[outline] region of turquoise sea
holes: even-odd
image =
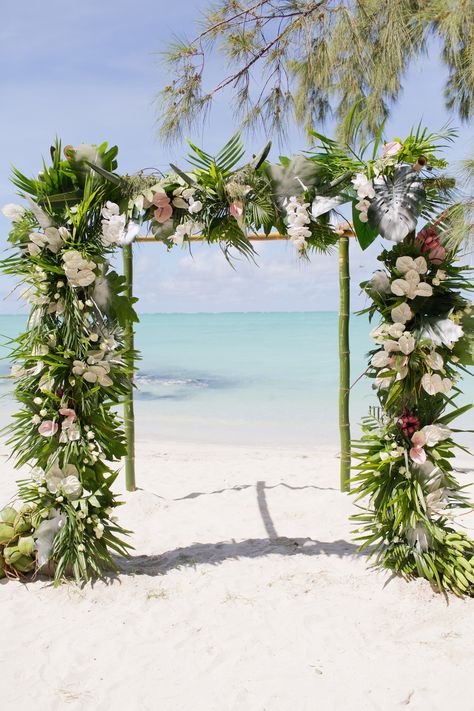
[[[240,444],[285,446],[333,444],[337,442],[337,399],[338,395],[337,316],[335,312],[279,313],[252,313],[145,314],[137,328],[136,345],[141,352],[136,395],[137,437],[158,440],[220,442]],[[352,389],[351,412],[354,434],[358,433],[357,422],[376,401],[368,380],[362,377],[366,363],[365,353],[372,347],[368,334],[370,327],[366,318],[353,316],[351,328],[351,360],[352,382],[357,381]],[[23,327],[25,318],[16,316],[0,316],[0,334],[13,337]],[[464,403],[474,401],[474,378],[465,383]],[[13,410],[13,400],[8,396],[2,400],[2,422]],[[0,365],[0,374],[8,374],[8,365],[4,360]],[[5,395],[12,382],[3,380],[1,388]],[[466,418],[462,425],[473,427]]]

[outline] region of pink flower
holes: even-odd
[[[394,141],[384,144],[383,155],[385,157],[390,157],[395,155],[398,154],[402,147],[401,143],[397,141]]]
[[[244,207],[243,203],[238,201],[233,201],[229,207],[230,215],[234,217],[239,223],[243,223],[243,217]]]
[[[154,212],[154,216],[157,222],[162,223],[166,222],[170,218],[172,214],[172,208],[171,204],[170,199],[165,193],[154,193],[153,197],[152,202],[156,207]]]
[[[438,265],[442,263],[446,256],[446,250],[442,244],[436,227],[426,227],[417,234],[417,241],[420,246],[422,253],[426,254],[432,263]]]
[[[42,422],[38,429],[39,434],[45,437],[52,437],[57,433],[58,429],[58,425],[56,422],[49,420]]]
[[[60,408],[58,413],[65,417],[72,422],[74,422],[77,418],[77,416],[74,410],[69,408]]]
[[[426,439],[424,435],[421,431],[416,431],[413,435],[411,439],[413,446],[410,450],[410,457],[412,461],[418,464],[422,464],[426,462],[427,456],[425,451],[423,447],[426,443]]]

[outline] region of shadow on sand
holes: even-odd
[[[292,556],[296,555],[313,556],[335,556],[341,558],[367,555],[367,553],[358,553],[356,545],[345,540],[327,541],[319,541],[309,538],[296,538],[277,537],[271,538],[212,543],[198,543],[168,551],[160,555],[144,555],[132,556],[129,560],[119,560],[119,574],[158,576],[164,575],[172,570],[190,566],[195,568],[200,565],[218,565],[228,560],[250,559],[277,555]]]

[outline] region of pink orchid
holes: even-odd
[[[74,422],[77,418],[77,416],[74,410],[70,408],[60,408],[58,413],[65,417],[72,422]]]
[[[411,439],[413,446],[410,450],[410,457],[412,461],[418,464],[422,464],[426,462],[427,456],[425,451],[423,447],[426,443],[426,439],[424,435],[421,431],[416,431],[413,435]]]
[[[229,207],[230,215],[234,217],[239,223],[243,223],[243,217],[244,207],[243,203],[238,201],[233,201]]]
[[[57,433],[58,429],[58,425],[56,422],[49,420],[42,422],[38,429],[38,433],[44,437],[52,437]]]

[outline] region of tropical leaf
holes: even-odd
[[[395,170],[393,178],[384,177],[382,182],[374,184],[375,197],[372,201],[368,210],[368,223],[370,228],[377,231],[381,236],[396,242],[400,242],[411,232],[416,228],[417,219],[422,213],[426,197],[426,193],[420,175],[409,166],[404,165]]]
[[[354,200],[352,207],[352,219],[355,232],[359,243],[362,249],[363,250],[367,249],[373,242],[379,234],[378,230],[374,229],[367,223],[362,222],[360,219],[359,212],[356,207],[356,203]]]
[[[89,161],[85,161],[88,166],[104,178],[109,181],[115,184],[119,185],[121,181],[121,177]]]

